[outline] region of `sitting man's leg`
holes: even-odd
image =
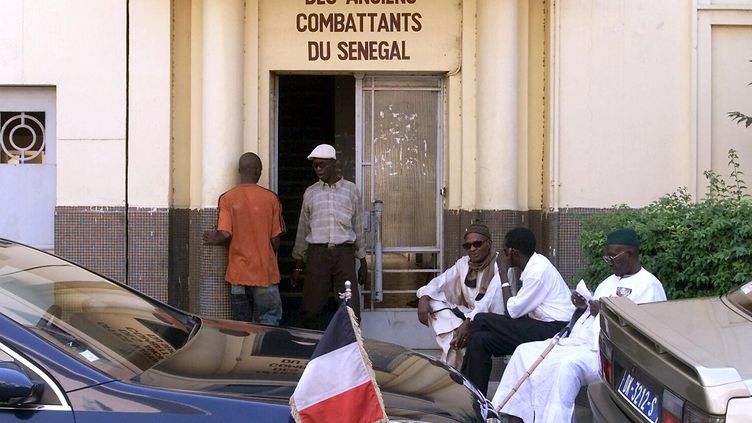
[[[505,315],[490,313],[479,313],[474,317],[471,329],[470,338],[467,344],[462,370],[463,374],[485,394],[487,393],[488,383],[492,364],[491,356],[511,355],[518,345],[527,342],[543,340],[553,336],[567,324],[567,322],[543,322],[525,317],[517,319],[513,319]]]
[[[598,354],[587,346],[558,346],[551,351],[556,353],[552,360],[547,362],[548,356],[542,363],[542,372],[533,378],[533,387],[536,399],[534,406],[537,417],[536,421],[552,423],[561,422],[570,422],[574,413],[574,403],[582,387],[599,380],[599,369]]]
[[[499,407],[503,401],[507,400],[501,411],[507,415],[518,417],[518,421],[533,422],[534,393],[531,381],[526,380],[514,391],[518,383],[522,381],[531,366],[550,343],[550,341],[538,341],[536,342],[524,343],[517,347],[505,369],[498,387],[492,401],[495,407]],[[510,419],[510,423],[516,420]]]
[[[432,318],[429,319],[429,326],[433,329],[436,334],[436,340],[439,346],[442,350],[441,360],[445,363],[458,369],[460,368],[462,361],[462,353],[451,348],[450,344],[454,336],[454,330],[462,324],[463,320],[456,316],[451,310],[451,305],[445,302],[431,299],[430,304],[432,310],[436,310],[432,314]]]
[[[492,357],[511,354],[520,342],[514,342],[518,337],[516,331],[512,330],[513,320],[505,315],[489,313],[479,313],[474,317],[470,333],[470,338],[467,344],[462,369],[463,374],[478,388],[485,394],[487,393],[489,376],[492,366]]]

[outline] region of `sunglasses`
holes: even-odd
[[[461,247],[465,250],[470,250],[472,246],[473,247],[477,249],[481,247],[486,241],[484,241],[478,240],[471,243],[463,243]]]
[[[613,256],[604,255],[603,257],[602,257],[605,262],[610,265],[614,264],[617,257],[618,257],[627,251],[628,250],[625,250]]]

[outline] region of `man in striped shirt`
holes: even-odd
[[[295,285],[305,273],[305,282],[303,286],[303,299],[301,311],[301,326],[317,329],[324,329],[329,321],[322,314],[332,288],[337,292],[344,292],[344,281],[352,282],[352,298],[350,303],[358,318],[360,310],[358,284],[364,284],[367,276],[367,267],[363,231],[363,210],[357,185],[344,179],[338,172],[336,162],[336,151],[331,145],[321,144],[314,149],[308,157],[316,174],[320,180],[307,188],[304,194],[295,244],[292,254],[295,264],[292,279]],[[355,259],[359,259],[360,263],[356,281]]]

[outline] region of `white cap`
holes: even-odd
[[[328,144],[320,144],[314,148],[312,152],[307,156],[308,160],[313,160],[314,158],[323,159],[336,159],[336,152],[334,147]]]

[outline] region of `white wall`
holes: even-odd
[[[0,85],[52,85],[57,87],[57,144],[58,152],[57,205],[89,205],[112,206],[122,205],[124,200],[125,77],[125,2],[117,0],[82,1],[6,0],[0,3]]]
[[[54,85],[57,89],[58,179],[57,206],[121,206],[125,204],[126,12],[126,1],[118,0],[83,1],[6,0],[0,3],[0,54],[4,61],[0,69],[0,83],[4,85]],[[131,0],[130,66],[129,205],[135,207],[165,207],[169,205],[170,170],[170,0]]]
[[[170,203],[171,171],[172,160],[170,148],[171,138],[171,4],[170,0],[130,0],[129,95],[129,128],[128,141],[129,157],[128,180],[128,202],[130,207],[168,207]]]
[[[557,84],[546,96],[555,99],[557,115],[548,110],[545,122],[551,128],[544,153],[558,172],[542,181],[543,190],[555,180],[561,184],[549,207],[608,207],[619,202],[640,207],[683,185],[703,191],[702,171],[709,167],[724,172],[725,151],[732,146],[742,151],[742,163],[752,167],[749,132],[725,119],[724,113],[733,109],[751,113],[747,85],[750,25],[728,28],[721,23],[707,31],[709,41],[698,40],[698,53],[693,53],[697,13],[687,0],[574,0],[557,3],[556,14],[547,22],[556,55],[547,55],[548,78]],[[0,85],[54,85],[57,93],[58,175],[57,205],[67,206],[123,206],[125,199],[125,131],[126,13],[124,0],[5,0],[0,3]],[[526,169],[524,136],[528,123],[542,118],[527,114],[525,89],[508,85],[526,82],[529,58],[515,50],[524,49],[529,28],[522,20],[517,28],[495,26],[484,12],[525,20],[528,12],[524,0],[440,2],[443,19],[424,17],[425,29],[409,36],[419,41],[436,21],[449,26],[448,54],[435,69],[447,72],[446,171],[450,208],[526,208],[526,193],[540,188]],[[310,63],[297,42],[318,38],[319,34],[286,34],[282,41],[296,40],[295,49],[280,47],[274,36],[282,26],[292,28],[297,7],[281,7],[274,2],[257,0],[223,6],[192,0],[190,65],[190,156],[179,161],[190,164],[190,199],[183,185],[180,205],[213,206],[217,195],[235,183],[234,160],[241,149],[257,149],[269,163],[270,77],[274,71],[309,69],[330,70],[328,63]],[[130,127],[130,205],[138,207],[169,207],[173,159],[170,152],[171,4],[170,0],[131,0]],[[225,115],[209,107],[218,86],[215,52],[202,50],[205,40],[213,40],[232,26],[232,88],[240,92],[222,95],[218,102],[233,110],[232,136],[219,135],[215,117]],[[232,25],[206,27],[204,10],[236,9]],[[382,71],[433,69],[422,55],[412,62],[383,64]],[[224,145],[231,145],[220,164],[204,156]],[[750,14],[751,0],[739,0],[734,16]],[[698,14],[724,14],[716,3]],[[374,64],[352,63],[350,70],[362,70]],[[329,11],[323,7],[302,7],[306,11]],[[519,169],[506,164],[518,160]]]
[[[642,206],[690,182],[691,74],[691,2],[684,0],[581,0],[560,2],[560,28],[554,29],[559,39],[559,89],[555,94],[559,105],[558,140],[560,151],[560,198],[558,207],[606,207],[622,203],[634,206]]]

